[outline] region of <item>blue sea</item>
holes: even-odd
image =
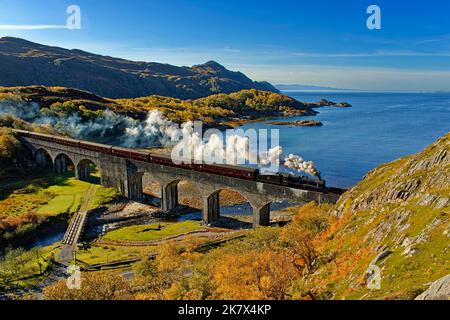
[[[323,122],[323,127],[296,127],[269,125],[267,121],[247,124],[241,128],[267,129],[276,128],[280,130],[280,143],[286,153],[298,154],[307,160],[313,161],[322,173],[322,177],[326,180],[329,186],[342,187],[346,188],[355,185],[367,172],[381,164],[420,151],[440,137],[450,131],[450,93],[351,92],[342,91],[328,92],[297,92],[292,91],[283,93],[303,102],[316,102],[323,98],[336,102],[346,102],[353,104],[351,108],[327,107],[316,109],[320,113],[312,117],[304,117],[280,118],[275,121],[291,121],[299,119],[311,119]]]

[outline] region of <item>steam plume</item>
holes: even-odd
[[[317,176],[321,174],[311,161],[306,161],[300,156],[291,154],[280,160],[284,151],[281,146],[277,146],[264,153],[258,154],[250,150],[248,137],[237,135],[227,136],[225,143],[220,132],[211,135],[208,140],[204,141],[199,133],[194,130],[194,124],[190,122],[183,123],[181,126],[169,120],[158,110],[153,110],[148,113],[146,120],[141,121],[106,110],[99,116],[94,119],[86,120],[76,113],[67,114],[60,116],[51,115],[42,113],[38,104],[34,103],[27,104],[20,101],[1,101],[0,106],[0,114],[11,114],[28,122],[42,125],[49,124],[59,132],[78,139],[94,140],[132,148],[139,148],[153,146],[164,146],[176,143],[179,149],[188,150],[188,155],[181,155],[184,159],[188,158],[197,162],[218,163],[224,163],[232,165],[249,163],[258,163],[259,166],[282,165],[289,169],[305,172],[313,176]]]

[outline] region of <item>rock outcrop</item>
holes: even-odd
[[[268,122],[268,124],[273,125],[292,126],[304,126],[308,127],[313,126],[321,126],[324,124],[323,123],[319,121],[309,120],[299,120],[295,121],[289,121],[285,122],[281,121]]]
[[[450,254],[450,132],[421,152],[378,167],[367,174],[362,181],[343,195],[330,213],[344,221],[343,225],[333,236],[331,243],[335,246],[345,247],[347,253],[353,257],[366,256],[360,261],[352,260],[354,269],[340,285],[340,290],[352,290],[354,296],[390,299],[413,299],[426,290],[431,282],[448,275],[448,258]],[[365,278],[368,269],[379,268],[381,275],[381,285],[379,290],[370,290],[358,279]],[[418,297],[437,297],[443,292],[448,292],[448,276],[444,285],[440,281]]]
[[[416,298],[415,300],[450,300],[450,275],[448,275],[432,283],[430,287]]]
[[[324,99],[319,100],[321,101],[316,102],[312,102],[306,103],[307,106],[311,108],[331,107],[335,107],[346,108],[353,106],[350,103],[346,102],[342,102],[338,103]]]

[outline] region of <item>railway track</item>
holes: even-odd
[[[95,190],[95,185],[90,185],[83,196],[83,200],[81,204],[80,209],[77,213],[75,213],[70,222],[67,230],[64,237],[63,242],[64,245],[75,246],[79,239],[83,231],[86,221],[88,208],[93,195]]]

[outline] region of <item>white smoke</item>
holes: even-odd
[[[106,110],[99,116],[94,119],[86,120],[76,113],[60,116],[48,115],[41,112],[38,104],[34,103],[27,104],[16,101],[7,102],[0,102],[0,114],[10,114],[29,122],[42,125],[49,124],[58,131],[77,139],[96,140],[100,142],[107,143],[133,148],[156,146],[165,146],[177,143],[173,150],[172,155],[176,154],[177,158],[198,163],[214,163],[234,165],[240,165],[248,163],[257,164],[261,167],[271,166],[277,168],[282,165],[289,169],[305,172],[313,176],[319,176],[320,172],[311,161],[305,161],[301,156],[290,154],[281,161],[283,150],[281,146],[277,146],[267,151],[258,154],[250,149],[250,142],[248,137],[234,134],[226,136],[225,142],[222,133],[218,130],[206,139],[202,138],[203,130],[195,130],[195,124],[190,121],[179,125],[167,119],[161,111],[153,110],[148,113],[146,120],[142,121]]]
[[[40,113],[40,109],[37,103],[24,104],[19,101],[0,101],[0,114],[11,114],[23,120],[28,121],[33,119],[37,117]]]
[[[296,170],[300,172],[305,172],[313,176],[320,176],[320,172],[311,161],[306,161],[301,157],[297,155],[290,154],[284,159],[284,163],[283,165],[288,168]]]
[[[25,103],[18,101],[4,101],[0,103],[0,114],[10,114],[31,123],[42,125],[50,125],[59,132],[74,138],[81,139],[94,140],[106,143],[110,143],[132,148],[152,146],[161,146],[174,141],[179,134],[178,125],[166,119],[162,113],[158,110],[153,110],[149,112],[145,121],[136,120],[130,117],[115,113],[107,109],[99,116],[94,119],[84,120],[79,114],[75,113],[60,115],[44,114],[40,109],[38,103]]]
[[[177,140],[180,135],[179,125],[165,118],[161,111],[157,110],[153,110],[148,113],[146,120],[142,122],[126,117],[128,124],[125,130],[123,145],[130,147],[149,146],[154,146],[155,139],[157,139],[160,145],[166,145]]]
[[[283,150],[281,146],[277,146],[271,149],[270,149],[266,152],[259,155],[259,163],[264,166],[271,165],[271,164],[280,165],[280,158],[283,152]]]

